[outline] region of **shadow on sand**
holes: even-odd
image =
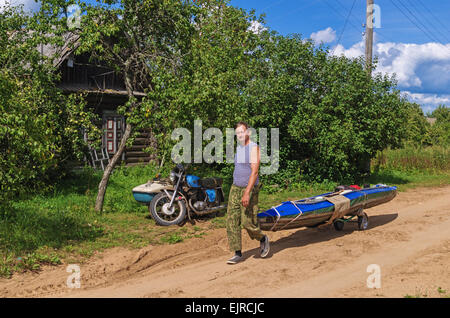
[[[322,229],[314,228],[302,228],[288,236],[272,242],[271,243],[269,255],[265,258],[269,258],[273,255],[283,250],[291,248],[295,248],[328,241],[344,236],[349,235],[355,231],[358,231],[357,223],[356,219],[346,223],[342,231],[336,231],[332,225],[329,226]],[[369,225],[366,231],[370,230],[379,226],[382,226],[393,221],[398,217],[398,213],[389,214],[370,216],[369,214]],[[250,257],[260,258],[259,253],[259,248],[256,248],[243,253],[244,260]],[[269,237],[270,240],[270,233],[267,233]]]

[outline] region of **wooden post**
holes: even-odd
[[[373,18],[374,4],[374,0],[366,0],[366,30],[365,34],[366,38],[365,39],[365,52],[366,68],[369,81],[371,77],[372,66],[373,48]],[[369,158],[364,164],[364,170],[370,174],[370,169],[371,159]]]
[[[365,36],[366,34],[365,45],[365,50],[366,68],[370,77],[371,74],[372,55],[373,43],[373,18],[374,0],[366,0],[366,29]]]

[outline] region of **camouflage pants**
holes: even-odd
[[[257,224],[258,198],[259,191],[261,184],[254,186],[250,194],[249,206],[244,207],[241,202],[245,189],[245,188],[232,185],[230,190],[227,209],[227,217],[226,222],[229,247],[232,252],[237,251],[242,249],[242,245],[241,230],[242,228],[246,229],[251,239],[260,240],[262,239],[264,235]]]

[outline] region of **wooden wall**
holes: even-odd
[[[71,57],[73,63],[66,60],[60,65],[61,82],[57,85],[67,93],[82,92],[86,93],[87,104],[95,113],[99,115],[100,121],[96,123],[98,127],[102,127],[103,123],[102,118],[104,111],[116,111],[118,107],[125,104],[128,99],[122,77],[116,74],[109,68],[99,65],[92,64],[89,60],[87,55]],[[156,159],[154,155],[143,152],[143,149],[149,147],[156,147],[156,140],[152,138],[150,129],[145,129],[135,140],[131,147],[126,148],[124,156],[122,158],[128,166],[145,164],[152,160]]]

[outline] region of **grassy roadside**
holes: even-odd
[[[178,243],[192,237],[206,235],[209,228],[223,228],[225,224],[225,215],[219,215],[210,221],[194,225],[163,227],[159,226],[149,217],[148,208],[134,201],[131,190],[134,186],[144,183],[156,174],[155,166],[120,168],[116,169],[110,180],[105,200],[104,211],[100,214],[93,210],[98,182],[102,174],[88,169],[79,171],[63,182],[55,186],[53,193],[26,198],[13,203],[13,209],[0,216],[0,276],[9,277],[12,273],[39,269],[42,264],[81,263],[96,252],[113,247],[139,248],[149,245]],[[400,192],[417,187],[450,185],[450,171],[409,169],[404,171],[384,168],[373,171],[370,177],[354,183],[361,184],[366,183],[375,184],[382,183],[398,186]],[[333,190],[337,183],[325,182],[316,184],[296,184],[285,190],[276,186],[267,186],[260,192],[259,207],[263,210],[281,202],[315,195]],[[209,171],[198,171],[199,176],[207,176]],[[229,184],[224,184],[225,193],[228,194]]]
[[[435,296],[429,296],[427,292],[416,290],[415,294],[413,295],[408,294],[404,295],[404,298],[429,298],[427,297],[438,298]],[[450,298],[450,294],[448,291],[448,290],[443,289],[440,287],[439,286],[436,290],[439,298]]]

